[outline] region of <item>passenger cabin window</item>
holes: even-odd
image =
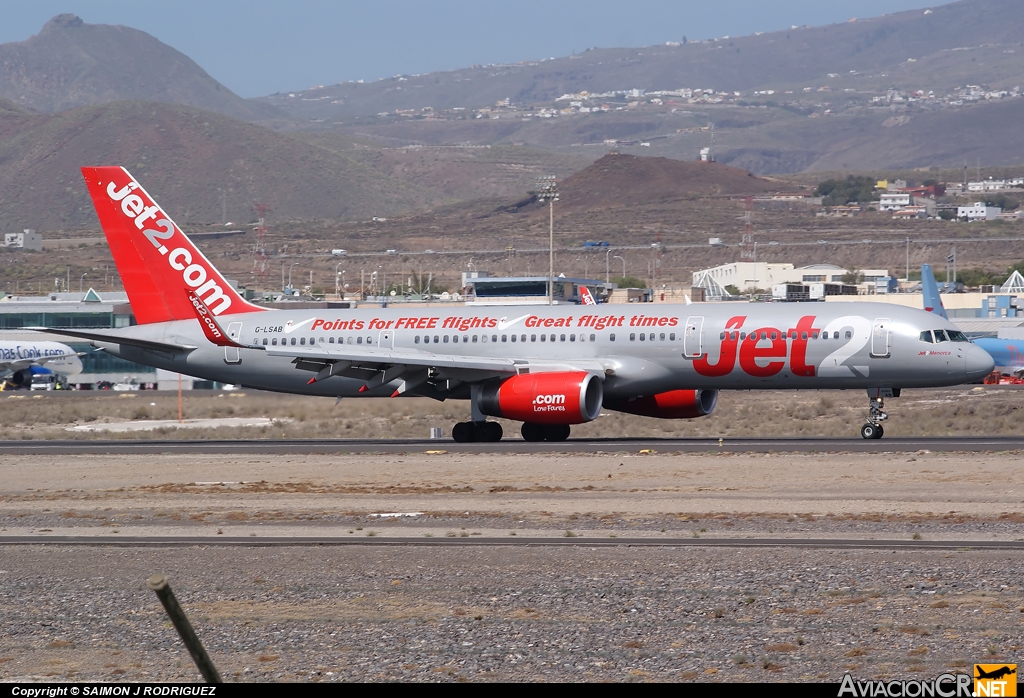
[[[629,336],[630,341],[634,341],[636,340],[636,336],[635,333],[631,333]]]
[[[589,341],[592,342],[596,341],[596,336],[595,334],[591,334],[589,337]]]
[[[291,339],[291,345],[294,346],[296,345],[296,339],[297,338],[293,337]]]
[[[362,337],[357,337],[357,339],[356,343],[361,345],[362,343]]]
[[[845,334],[845,335],[847,339],[851,339],[852,337],[852,331],[848,330],[847,330]]]
[[[420,342],[420,335],[419,337],[418,335],[414,337],[414,344],[419,344]]]
[[[609,337],[609,341],[614,342],[616,337],[615,333],[610,333]]]

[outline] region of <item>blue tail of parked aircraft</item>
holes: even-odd
[[[932,270],[928,264],[922,264],[921,277],[923,300],[923,304],[926,311],[934,313],[948,320],[948,316],[944,308]]]

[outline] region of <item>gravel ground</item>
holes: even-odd
[[[141,550],[19,547],[4,549],[0,585],[0,676],[3,680],[194,681],[198,675],[144,580],[156,571],[166,572],[221,673],[227,680],[608,681],[723,680],[744,681],[839,680],[847,669],[857,677],[929,677],[948,669],[967,670],[976,660],[1016,661],[1024,644],[1024,601],[1019,574],[1023,553],[788,550],[743,550],[534,548],[428,549],[341,548]]]
[[[595,548],[584,545],[559,547],[194,547],[184,548],[0,546],[0,680],[189,681],[198,676],[145,579],[165,572],[223,675],[230,680],[603,681],[839,681],[847,669],[857,678],[928,678],[948,669],[967,670],[978,660],[1018,662],[1024,642],[1023,551],[638,548]],[[83,456],[63,462],[23,455],[0,461],[0,536],[290,536],[454,536],[749,537],[1024,540],[1024,486],[1019,454],[921,454],[637,454],[252,456],[248,455]],[[422,512],[411,518],[380,519],[387,512]]]

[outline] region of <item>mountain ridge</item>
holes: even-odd
[[[279,118],[281,114],[276,108],[241,98],[210,76],[190,58],[142,31],[121,25],[87,24],[74,14],[60,14],[48,21],[37,34],[24,41],[0,44],[0,97],[39,112],[54,113],[77,107],[120,100],[140,100],[187,105],[250,121]]]

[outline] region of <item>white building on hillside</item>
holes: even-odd
[[[39,251],[43,250],[42,236],[37,233],[34,229],[26,229],[21,233],[7,233],[4,237],[4,243],[6,247]]]
[[[958,207],[957,212],[957,217],[969,221],[994,219],[1002,210],[1001,208],[988,206],[983,202],[976,202],[971,205]]]
[[[893,192],[880,194],[879,209],[885,211],[896,211],[911,204],[911,194],[904,192]]]

